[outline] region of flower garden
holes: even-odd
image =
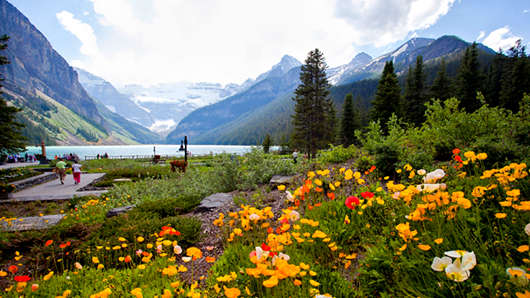
[[[68,217],[47,232],[0,233],[2,257],[0,280],[4,297],[358,297],[376,296],[393,297],[493,297],[530,297],[530,187],[526,157],[499,158],[499,150],[480,150],[480,136],[466,135],[465,146],[457,137],[448,152],[437,151],[438,156],[447,155],[445,160],[432,162],[433,154],[426,156],[414,140],[434,127],[433,123],[418,130],[400,130],[399,125],[390,123],[388,137],[375,136],[374,130],[366,132],[361,149],[336,147],[321,153],[319,159],[294,166],[290,161],[255,151],[234,160],[227,156],[220,156],[189,169],[185,174],[148,175],[134,182],[116,185],[104,197],[80,198],[63,211]],[[203,197],[216,192],[235,192],[234,205],[214,214],[210,222],[201,221],[193,211]],[[271,186],[265,184],[273,174],[297,174],[294,183]],[[105,214],[109,208],[133,203],[136,207],[124,215],[106,219]],[[375,139],[389,147],[398,143],[403,152],[377,150]],[[217,242],[209,243],[200,232],[207,228],[212,230]],[[433,119],[446,112],[443,107],[430,107]],[[458,113],[453,113],[453,119],[460,119]],[[481,114],[497,112],[480,110]]]

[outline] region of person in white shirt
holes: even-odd
[[[293,160],[296,165],[297,161],[298,153],[296,149],[295,149],[293,153],[292,154]]]
[[[74,179],[74,184],[78,184],[80,183],[81,173],[81,167],[83,166],[76,161],[72,166],[73,177]]]

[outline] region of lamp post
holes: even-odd
[[[187,156],[188,152],[187,147],[188,144],[187,139],[187,135],[186,137],[185,135],[183,140],[181,140],[181,144],[179,150],[179,151],[183,151],[185,152],[184,156],[185,158],[186,163],[187,161]]]

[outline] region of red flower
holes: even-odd
[[[69,241],[65,243],[59,245],[60,248],[63,249],[71,245],[71,242]]]
[[[374,166],[373,164],[369,170],[369,172],[373,172],[376,168],[375,164]]]
[[[454,158],[456,161],[462,163],[463,162],[460,156],[458,155],[457,154]]]
[[[31,278],[27,275],[22,275],[20,276],[15,276],[14,279],[15,281],[20,282],[27,282],[31,280]]]
[[[45,244],[45,248],[46,247],[52,244],[53,242],[53,240],[47,240]]]
[[[459,148],[456,148],[452,150],[452,153],[455,155],[459,154],[461,152]]]
[[[14,274],[18,271],[18,267],[14,265],[10,265],[12,266],[9,266],[8,271],[12,273],[13,274]]]
[[[366,192],[362,192],[361,195],[364,199],[370,198],[374,197],[374,193],[367,191]]]
[[[352,209],[352,210],[356,208],[354,207],[360,204],[360,202],[358,198],[354,196],[350,196],[346,199],[345,204],[347,208]]]
[[[128,255],[124,258],[124,262],[127,263],[131,262],[132,258]]]
[[[333,193],[327,193],[327,197],[331,200],[334,200],[335,198],[335,194]]]
[[[265,251],[270,251],[271,249],[272,248],[265,243],[262,243],[261,248]]]

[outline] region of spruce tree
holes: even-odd
[[[13,106],[9,106],[5,100],[1,97],[2,93],[1,89],[2,85],[0,83],[0,156],[4,156],[10,154],[20,152],[25,150],[25,137],[21,135],[21,130],[24,125],[16,121],[16,114],[21,110]],[[0,50],[5,50],[7,47],[7,43],[9,39],[7,35],[0,36]],[[0,66],[2,65],[9,64],[8,58],[0,54]],[[0,82],[4,80],[0,72]]]
[[[466,49],[459,71],[457,79],[457,96],[460,101],[462,107],[469,113],[474,111],[479,108],[481,104],[477,97],[477,93],[481,88],[482,76],[479,67],[477,47],[475,41],[471,46]]]
[[[394,71],[393,62],[390,61],[385,63],[384,69],[378,84],[375,98],[372,103],[371,118],[373,120],[379,120],[384,131],[386,132],[386,123],[392,114],[398,114],[400,99],[400,93],[401,93],[397,77]]]
[[[272,144],[272,140],[270,135],[268,134],[267,133],[262,143],[264,153],[269,153],[270,147]]]
[[[402,105],[402,116],[407,122],[415,124],[417,126],[424,122],[425,118],[424,114],[426,109],[425,104],[427,98],[425,93],[425,75],[423,69],[423,60],[421,55],[416,58],[416,67],[413,69],[409,67],[409,73],[407,78],[404,101]]]
[[[323,54],[318,48],[309,53],[304,65],[301,67],[300,78],[301,83],[295,91],[295,114],[292,116],[294,129],[293,136],[293,141],[296,147],[307,153],[311,156],[315,156],[318,149],[321,149],[333,142],[332,138],[334,134],[334,127],[330,119],[333,113],[333,108],[330,96],[329,85],[326,75],[326,70],[327,66]]]
[[[440,62],[439,70],[430,88],[430,98],[433,98],[443,100],[452,97],[453,93],[452,92],[452,84],[450,79],[447,75],[446,70],[446,64],[445,59],[442,59],[441,64]]]
[[[355,137],[354,131],[355,131],[355,120],[353,101],[353,95],[350,93],[346,95],[343,107],[343,110],[341,122],[341,143],[346,147],[354,143]]]
[[[327,118],[329,130],[329,134],[327,137],[331,144],[336,144],[337,142],[337,123],[336,110],[334,104],[332,100],[330,100],[327,115],[328,113]]]
[[[515,46],[508,51],[509,60],[508,58],[507,69],[504,73],[502,81],[502,88],[500,94],[500,102],[501,106],[512,111],[517,112],[519,108],[519,103],[522,99],[524,93],[530,93],[530,61],[525,52],[525,47],[521,45],[521,41],[519,39]]]

